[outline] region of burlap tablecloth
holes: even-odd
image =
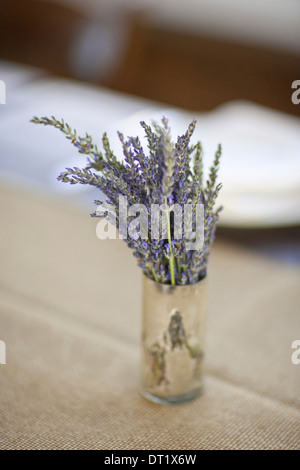
[[[1,274],[0,318],[0,339],[6,342],[7,365],[0,365],[0,448],[5,449],[181,449],[300,449],[300,365],[292,365],[292,340],[300,339],[299,316],[299,272],[294,267],[217,240],[210,261],[205,394],[189,404],[168,407],[150,403],[140,395],[138,389],[141,283],[141,274],[131,253],[121,241],[99,241],[95,233],[96,221],[60,199],[47,197],[3,185],[0,191],[1,211],[0,252]]]

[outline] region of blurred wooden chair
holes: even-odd
[[[135,12],[129,13],[122,9],[114,10],[100,5],[98,15],[89,14],[82,10],[65,5],[48,1],[34,0],[0,0],[0,59],[4,59],[32,65],[43,68],[56,75],[90,81],[103,84],[115,81],[115,75],[119,76],[119,70],[123,71],[123,62],[133,63],[136,46],[132,48],[132,41],[131,37],[135,28]],[[129,56],[126,48],[130,47]]]
[[[66,6],[53,3],[34,0],[1,0],[0,5],[0,58],[20,62],[44,68],[55,74],[68,76],[72,75],[71,66],[69,58],[69,54],[76,35],[86,20],[82,14]]]
[[[172,30],[149,22],[143,26],[142,40],[139,45],[140,49],[135,55],[136,60],[132,69],[124,67],[122,74],[117,75],[114,84],[116,88],[128,93],[133,93],[162,102],[187,109],[202,111],[208,111],[228,101],[242,99],[251,101],[292,114],[299,115],[300,111],[300,105],[296,106],[291,101],[292,90],[291,83],[300,76],[300,59],[296,54],[256,45],[206,36],[199,34],[186,33],[178,30]]]

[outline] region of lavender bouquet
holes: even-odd
[[[116,207],[114,222],[119,230],[122,222],[119,206],[120,195],[131,205],[139,204],[146,208],[146,218],[151,218],[151,210],[164,206],[165,222],[165,230],[159,230],[155,237],[152,225],[142,232],[137,223],[136,236],[122,237],[137,259],[138,265],[147,277],[161,284],[183,285],[196,283],[205,277],[210,250],[221,208],[215,209],[215,204],[221,185],[216,183],[222,147],[219,145],[206,182],[203,175],[203,154],[200,142],[192,146],[190,141],[196,125],[195,118],[190,124],[185,134],[178,137],[176,143],[172,143],[170,130],[167,119],[163,117],[161,125],[153,123],[151,127],[144,122],[140,123],[145,133],[148,144],[148,152],[144,151],[138,137],[129,137],[125,139],[122,133],[118,133],[123,149],[124,161],[119,161],[111,149],[106,132],[102,138],[102,148],[101,152],[88,133],[82,138],[66,123],[53,117],[32,118],[33,123],[52,126],[62,131],[80,153],[87,156],[86,165],[81,169],[76,167],[68,168],[58,176],[58,180],[66,183],[91,185],[102,191],[106,198],[106,204]],[[190,249],[192,228],[197,222],[197,208],[200,204],[203,209],[202,216],[203,241],[199,249]],[[173,210],[174,206],[181,208],[190,207],[189,214],[185,219],[185,225],[176,223]],[[95,217],[103,217],[103,213],[96,210],[91,215]],[[104,202],[95,201],[98,209]]]

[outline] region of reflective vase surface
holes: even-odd
[[[144,396],[154,402],[165,404],[173,404],[182,403],[193,399],[202,393],[203,378],[204,340],[206,316],[206,300],[207,282],[206,278],[195,284],[180,286],[164,285],[151,280],[144,275],[143,279],[142,324],[141,381],[141,391]]]

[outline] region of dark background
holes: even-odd
[[[190,110],[205,111],[231,100],[245,99],[298,116],[300,108],[291,102],[291,83],[300,77],[300,36],[298,47],[281,47],[280,40],[275,43],[255,39],[255,25],[253,25],[253,38],[241,39],[233,34],[221,34],[218,30],[218,24],[223,22],[216,12],[218,23],[215,27],[206,28],[204,34],[200,24],[198,29],[185,27],[175,24],[171,27],[153,19],[153,7],[145,7],[145,3],[134,2],[135,8],[128,2],[93,1],[94,8],[84,8],[88,3],[33,0],[0,0],[0,58],[39,66],[56,75],[77,78],[106,86],[112,89],[126,92]],[[277,31],[275,21],[273,35],[281,35],[284,46],[284,32]],[[270,2],[261,1],[259,9],[263,10]],[[81,49],[85,59],[76,64]],[[237,7],[237,17],[232,19],[232,25],[239,21]],[[272,9],[268,15],[272,26]],[[207,8],[205,1],[202,8]],[[249,17],[249,24],[254,20]],[[227,3],[221,0],[220,5]],[[261,15],[258,9],[257,18]],[[274,2],[275,9],[278,2]]]

